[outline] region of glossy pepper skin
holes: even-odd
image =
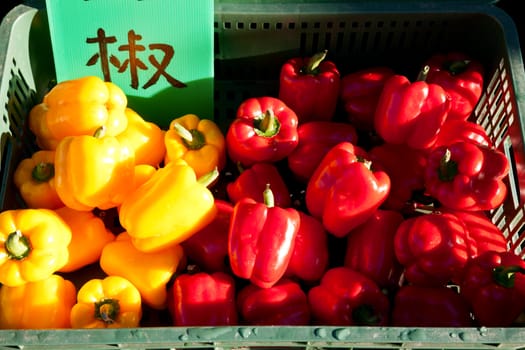
[[[443,206],[458,210],[476,211],[493,209],[502,204],[506,197],[507,189],[504,179],[510,170],[509,160],[504,153],[494,148],[490,148],[469,142],[462,141],[446,146],[441,146],[431,151],[428,157],[428,161],[425,173],[425,187],[429,195],[438,200]]]
[[[489,147],[494,146],[484,127],[476,123],[467,120],[455,119],[450,119],[448,117],[438,133],[436,142],[434,143],[433,148],[436,148],[440,146],[447,146],[453,144],[453,143],[462,141],[471,142]]]
[[[462,211],[443,208],[441,211],[447,212],[459,218],[463,223],[471,239],[475,241],[475,255],[479,255],[489,250],[499,252],[507,251],[507,240],[504,235],[502,230],[489,219],[484,211]]]
[[[111,242],[115,239],[115,235],[105,226],[104,222],[101,218],[90,211],[79,211],[66,207],[62,207],[54,210],[65,222],[71,230],[72,236],[70,244],[68,246],[68,260],[66,264],[57,271],[62,272],[71,272],[91,264],[98,262],[103,248],[107,243]]]
[[[247,197],[259,202],[264,202],[263,193],[267,185],[271,187],[274,199],[274,205],[281,207],[291,207],[291,199],[289,190],[277,166],[273,163],[261,163],[254,164],[248,168],[242,169],[239,175],[231,182],[226,185],[226,190],[229,198],[232,203],[236,203],[243,198]]]
[[[29,157],[21,160],[16,167],[13,177],[13,181],[26,205],[29,208],[38,208],[55,209],[63,206],[64,204],[58,195],[54,186],[54,172],[55,152],[50,150],[38,150]]]
[[[292,208],[282,208],[274,205],[271,195],[271,188],[266,191],[264,202],[257,202],[249,198],[243,199],[235,204],[232,215],[228,238],[228,252],[230,264],[232,271],[237,277],[249,280],[254,284],[262,288],[268,288],[274,285],[285,273],[293,252],[295,242],[300,223],[300,217],[298,211]]]
[[[462,52],[449,52],[447,53],[438,53],[430,57],[424,64],[430,67],[426,81],[429,83],[434,83],[442,86],[450,97],[451,103],[451,107],[448,118],[456,120],[464,120],[468,119],[480,98],[484,88],[484,66],[477,60]]]
[[[105,129],[99,129],[94,136],[86,135],[65,137],[57,146],[55,156],[55,187],[58,194],[65,205],[73,209],[88,211],[98,208],[104,210],[120,205],[129,190],[129,186],[133,181],[135,161],[133,152],[126,146],[122,144],[113,136],[107,135]]]
[[[143,303],[155,309],[162,309],[166,307],[168,298],[167,287],[168,283],[183,261],[184,252],[180,245],[174,245],[162,250],[151,253],[143,252],[137,249],[133,244],[129,235],[125,232],[119,234],[115,240],[106,244],[101,253],[100,260],[100,266],[105,273],[110,276],[115,275],[123,277],[132,283],[140,292]]]
[[[285,62],[281,68],[280,75],[278,96],[285,103],[296,112],[298,118],[300,123],[316,120],[331,120],[335,113],[339,96],[340,82],[340,74],[336,64],[332,61],[326,59],[327,49],[309,57],[294,57]]]
[[[68,260],[68,246],[71,240],[71,228],[51,209],[14,209],[0,212],[0,283],[7,286],[15,287],[30,282],[42,280],[50,276],[66,264]]]
[[[311,121],[300,124],[297,129],[299,140],[297,147],[291,153],[287,158],[287,163],[290,170],[297,179],[303,183],[307,183],[314,171],[330,148],[343,141],[350,142],[357,145],[358,137],[357,132],[355,127],[349,123],[330,121]]]
[[[307,185],[305,201],[309,213],[313,216],[321,219],[327,231],[337,237],[344,237],[354,228],[366,221],[386,199],[390,190],[390,179],[384,170],[375,169],[375,164],[370,164],[368,154],[363,149],[348,142],[341,142],[330,149],[314,172]]]
[[[71,328],[133,328],[139,326],[142,315],[142,304],[140,292],[130,281],[123,277],[117,276],[109,276],[102,278],[93,278],[84,283],[77,292],[77,300],[70,312]]]
[[[368,152],[371,162],[380,164],[391,180],[390,192],[387,198],[381,207],[385,209],[396,210],[402,210],[410,204],[414,198],[414,194],[418,191],[423,191],[425,187],[424,182],[424,175],[427,163],[427,155],[424,151],[412,148],[405,144],[396,144],[382,143],[371,148]]]
[[[120,207],[119,216],[122,225],[128,233],[137,249],[147,252],[164,249],[169,246],[179,244],[212,222],[217,214],[217,210],[212,192],[207,188],[207,182],[201,183],[197,178],[193,169],[182,158],[171,162],[160,168],[144,183],[127,196]]]
[[[308,298],[312,314],[312,322],[315,324],[341,326],[383,326],[389,324],[390,301],[374,281],[361,273],[344,266],[330,268],[323,276],[319,285],[315,286],[308,291]]]
[[[341,80],[340,97],[347,115],[348,121],[358,129],[361,130],[371,131],[374,127],[374,116],[379,98],[386,80],[396,73],[392,68],[385,66],[373,66],[375,67],[366,68],[344,75]]]
[[[394,246],[394,239],[397,229],[404,220],[403,216],[400,212],[393,210],[378,209],[367,221],[350,232],[346,242],[346,248],[344,256],[344,266],[351,268],[364,274],[376,282],[379,287],[391,290],[395,290],[399,287],[403,271],[403,267],[396,258]]]
[[[464,268],[460,284],[460,293],[470,305],[475,319],[480,326],[491,327],[506,327],[511,326],[525,308],[525,262],[515,253],[507,251],[501,252],[488,251],[470,260]]]
[[[462,221],[456,216],[446,213],[434,212],[406,219],[399,225],[394,237],[394,244],[395,254],[400,263],[405,267],[405,277],[407,281],[415,285],[434,286],[444,285],[451,281],[455,280],[469,259],[475,252],[475,242],[470,237]]]
[[[174,159],[183,158],[195,171],[198,178],[210,172],[216,167],[219,172],[223,169],[226,163],[226,148],[225,137],[219,127],[213,120],[201,118],[194,114],[187,114],[171,121],[169,128],[166,132],[164,140],[166,149],[165,163]]]
[[[59,82],[44,96],[43,101],[32,109],[29,116],[29,127],[36,137],[38,145],[45,149],[54,149],[58,142],[67,136],[86,135],[92,135],[103,125],[106,129],[108,135],[115,136],[124,131],[127,126],[127,119],[125,115],[125,109],[127,105],[127,98],[123,91],[118,86],[111,82],[106,82],[95,76],[85,76],[75,79]]]
[[[298,211],[300,216],[300,222],[299,229],[296,236],[293,252],[285,273],[285,277],[299,280],[306,284],[313,284],[320,280],[325,271],[328,269],[330,255],[328,243],[328,234],[320,220],[302,211]]]
[[[127,107],[125,110],[125,115],[127,119],[127,128],[116,136],[120,143],[127,146],[133,151],[135,158],[135,164],[139,165],[144,164],[148,164],[157,168],[164,159],[166,152],[166,148],[164,142],[165,131],[154,123],[146,120],[133,109]]]
[[[261,288],[253,284],[249,284],[239,291],[237,298],[237,305],[242,322],[248,325],[276,325],[291,326],[289,325],[303,326],[308,325],[310,321],[310,308],[306,294],[298,282],[286,278],[282,279],[270,288]]]
[[[177,276],[173,284],[169,307],[172,317],[174,326],[217,326],[238,325],[238,315],[236,305],[236,292],[235,281],[231,275],[223,272],[205,273],[207,272],[198,272],[194,274],[186,273]]]
[[[235,163],[239,163],[243,166],[249,166],[259,162],[275,162],[286,158],[298,144],[297,124],[298,120],[296,113],[281,100],[272,96],[251,97],[243,101],[237,109],[236,117],[228,128],[226,135],[226,146],[229,157]]]
[[[438,131],[445,121],[450,109],[450,101],[446,92],[440,85],[428,83],[420,78],[413,83],[406,76],[396,74],[389,78],[385,83],[378,101],[374,117],[374,128],[378,135],[386,142],[394,144],[399,144],[403,143],[415,149],[428,149],[435,143]]]
[[[76,288],[72,282],[55,273],[46,278],[38,281],[31,282],[18,286],[10,287],[4,285],[0,287],[0,329],[47,329],[70,328],[70,312],[76,301]]]
[[[229,271],[229,265],[227,260],[228,256],[228,235],[231,217],[233,212],[233,204],[225,200],[215,198],[215,205],[217,209],[217,214],[212,222],[190,237],[181,243],[185,255],[190,263],[194,263],[202,270],[208,272],[225,271]]]
[[[399,289],[394,298],[392,312],[391,325],[395,327],[472,327],[473,323],[470,314],[470,309],[468,305],[456,291],[448,287],[442,286],[435,287],[411,285],[404,285]]]

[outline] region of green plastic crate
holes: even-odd
[[[474,0],[429,2],[406,1],[324,1],[306,0],[291,2],[252,0],[215,0],[215,118],[224,128],[230,122],[239,103],[246,97],[277,93],[277,80],[280,64],[292,55],[306,55],[327,48],[342,73],[377,64],[388,64],[399,72],[413,76],[424,58],[437,51],[462,50],[482,60],[487,70],[487,89],[475,112],[475,120],[486,128],[497,146],[506,152],[513,165],[507,183],[510,189],[507,201],[492,213],[492,219],[506,234],[509,249],[523,256],[525,243],[525,190],[525,148],[524,144],[525,108],[525,73],[515,25],[507,14],[489,3]],[[174,327],[152,323],[143,327],[131,329],[65,330],[0,330],[0,349],[274,349],[525,349],[525,328],[426,328],[305,326],[301,327]],[[0,170],[2,185],[0,192],[0,207],[4,209],[19,207],[22,203],[12,183],[12,174],[18,161],[35,150],[25,120],[29,111],[53,85],[55,77],[53,59],[45,8],[36,1],[36,5],[18,5],[4,18],[0,26],[0,133]]]

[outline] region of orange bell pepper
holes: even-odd
[[[115,239],[115,235],[109,230],[106,227],[103,220],[90,211],[79,211],[66,207],[62,207],[54,210],[69,226],[72,232],[72,239],[68,246],[69,256],[67,263],[57,271],[61,272],[71,272],[98,261],[105,245]]]
[[[174,245],[153,253],[143,252],[137,249],[133,244],[129,235],[125,232],[118,235],[116,240],[107,244],[103,249],[100,259],[100,265],[103,271],[108,275],[116,275],[124,277],[134,284],[140,292],[144,303],[155,309],[163,309],[167,307],[167,285],[183,260],[184,253],[181,245]]]
[[[23,159],[19,162],[14,172],[13,181],[26,205],[29,208],[40,208],[55,209],[64,206],[54,187],[54,170],[55,152],[50,150],[40,150],[33,153],[31,157]]]
[[[131,328],[139,326],[142,315],[142,305],[140,291],[128,280],[119,276],[108,276],[102,279],[93,278],[82,285],[77,294],[77,300],[70,312],[71,328]]]
[[[0,329],[39,329],[70,328],[70,313],[72,308],[76,301],[76,288],[72,282],[57,274],[53,274],[46,278],[38,281],[30,282],[20,286],[10,287],[5,285],[0,287]]]
[[[134,154],[128,147],[121,144],[114,136],[104,135],[104,128],[93,136],[84,135],[66,137],[59,144],[56,150],[55,161],[55,187],[59,196],[65,205],[73,209],[87,211],[98,208],[103,210],[118,206],[123,200],[129,191],[129,186],[133,182],[135,161]]]
[[[7,210],[0,213],[0,283],[9,286],[18,286],[26,283],[45,279],[54,273],[66,264],[68,259],[68,246],[71,240],[72,233],[68,225],[52,210],[42,209],[19,209]]]
[[[121,225],[131,237],[133,243],[139,250],[148,252],[162,249],[182,242],[202,229],[213,221],[218,211],[215,203],[213,194],[207,187],[209,180],[207,176],[197,179],[195,172],[184,160],[180,159],[170,162],[155,172],[151,178],[127,196],[120,207],[119,216]],[[212,174],[217,175],[217,170]]]
[[[116,137],[121,143],[126,145],[135,152],[135,164],[149,164],[156,167],[163,161],[166,153],[166,149],[164,139],[165,131],[154,123],[145,120],[136,112],[130,108],[126,108],[125,113],[128,121],[126,129]]]
[[[198,178],[210,172],[216,167],[220,172],[224,167],[226,163],[226,152],[225,139],[224,135],[217,124],[213,121],[208,119],[202,119],[193,114],[188,114],[173,120],[165,134],[165,140],[166,152],[165,163],[180,158],[184,159],[195,171]]]
[[[95,76],[85,76],[79,78],[60,82],[56,85],[44,96],[43,101],[35,106],[29,115],[29,123],[30,129],[41,142],[49,147],[57,146],[57,142],[67,136],[82,135],[91,135],[100,127],[105,126],[109,135],[116,136],[127,128],[127,119],[125,115],[125,109],[127,105],[127,98],[122,89],[113,83],[104,81],[100,78]]]

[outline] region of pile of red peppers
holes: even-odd
[[[228,164],[213,187],[218,214],[211,224],[182,243],[190,270],[177,276],[173,282],[170,310],[175,326],[239,325],[297,325],[467,327],[482,326],[504,327],[516,325],[525,310],[525,261],[510,250],[502,231],[489,219],[488,212],[501,206],[507,196],[507,175],[511,166],[504,153],[494,146],[485,129],[469,120],[484,90],[484,66],[474,58],[457,52],[435,54],[422,64],[418,77],[405,76],[386,66],[370,67],[343,75],[324,51],[309,57],[295,57],[282,64],[277,95],[249,97],[239,105],[235,118],[226,131]]]

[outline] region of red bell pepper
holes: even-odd
[[[317,219],[299,210],[300,220],[299,230],[296,237],[293,253],[285,274],[286,277],[298,279],[309,284],[319,281],[328,267],[329,259],[328,234],[321,222]]]
[[[390,291],[398,288],[401,281],[401,277],[403,272],[403,267],[396,258],[394,247],[394,239],[397,229],[404,219],[400,212],[392,210],[386,210],[378,209],[367,221],[350,232],[347,239],[344,260],[344,266],[351,268],[364,274],[375,281],[381,288],[385,288]]]
[[[403,285],[397,292],[393,301],[391,325],[395,327],[472,327],[473,323],[468,305],[456,291],[448,287],[444,286],[435,287],[411,285]]]
[[[242,169],[238,177],[226,185],[226,189],[230,200],[235,203],[245,197],[249,197],[259,202],[264,202],[263,193],[269,183],[274,197],[274,205],[281,207],[291,207],[291,199],[289,190],[277,166],[273,163],[260,163],[254,164],[248,168]]]
[[[278,97],[296,113],[300,123],[316,120],[331,120],[335,113],[339,96],[340,80],[340,74],[334,62],[326,60],[327,49],[310,57],[295,57],[286,61],[281,68],[280,75]]]
[[[480,326],[493,327],[504,327],[511,326],[525,309],[525,262],[518,256],[511,252],[504,252],[486,251],[486,252],[469,261],[465,267],[460,284],[460,294],[469,302],[475,319]]]
[[[424,78],[426,71],[424,70],[416,82],[412,82],[405,76],[396,74],[386,81],[378,101],[374,117],[375,132],[386,142],[396,144],[404,143],[413,148],[420,149],[427,149],[433,146],[440,128],[446,120],[450,105],[450,100],[445,90],[439,85],[425,82]]]
[[[297,146],[290,154],[287,158],[288,167],[293,174],[300,182],[305,183],[307,182],[323,158],[330,149],[338,143],[345,141],[356,144],[358,140],[357,132],[354,126],[348,123],[329,121],[312,121],[298,125],[298,132],[299,141]]]
[[[307,293],[312,315],[312,322],[315,324],[345,326],[383,326],[389,324],[390,301],[373,280],[361,273],[344,266],[330,268],[323,276],[319,285],[312,287]]]
[[[215,198],[215,202],[218,212],[214,220],[208,225],[198,232],[181,243],[181,245],[190,264],[196,264],[202,270],[207,272],[228,271],[229,267],[227,263],[228,253],[228,234],[230,221],[233,210],[233,204],[227,201]]]
[[[238,315],[236,305],[236,298],[235,281],[231,275],[223,272],[205,273],[207,272],[198,272],[193,274],[185,273],[178,275],[174,280],[171,292],[172,297],[167,305],[172,317],[174,326],[217,326],[238,325]]]
[[[322,220],[323,224],[327,231],[337,237],[344,237],[354,228],[366,221],[387,198],[390,188],[390,180],[385,171],[376,168],[376,163],[370,163],[368,154],[363,149],[348,142],[341,142],[330,149],[312,175],[306,187],[305,201],[308,210],[311,215]]]
[[[475,254],[475,242],[468,236],[468,232],[463,223],[458,217],[448,213],[431,212],[431,213],[405,219],[399,226],[394,237],[394,248],[397,259],[405,268],[404,276],[407,281],[416,285],[435,286],[444,285],[455,280],[471,256]]]
[[[476,123],[470,121],[457,119],[447,119],[438,133],[436,141],[433,146],[433,148],[450,145],[456,142],[463,141],[471,142],[489,147],[494,146],[484,127]]]
[[[484,211],[462,211],[443,208],[441,210],[456,216],[463,222],[470,238],[475,241],[475,253],[473,257],[484,253],[484,252],[489,250],[499,252],[507,251],[507,241],[502,230],[489,219]]]
[[[368,152],[371,161],[375,163],[379,163],[388,175],[391,181],[391,189],[386,200],[382,205],[382,209],[401,210],[407,206],[410,201],[414,198],[414,193],[418,191],[424,192],[424,173],[427,161],[427,154],[423,151],[412,148],[405,144],[394,144],[384,143],[372,147]]]
[[[285,273],[291,258],[300,222],[299,212],[293,208],[282,208],[274,205],[270,188],[265,193],[265,203],[257,202],[250,198],[244,198],[235,204],[231,220],[228,239],[228,249],[230,265],[233,273],[238,277],[250,280],[254,284],[262,288],[268,288],[274,285]]]
[[[484,88],[484,68],[480,61],[473,59],[463,52],[450,52],[445,54],[441,53],[436,54],[430,57],[424,64],[430,67],[426,81],[432,83],[442,86],[450,97],[451,103],[451,108],[449,112],[448,118],[453,119],[464,120],[468,119],[480,98]]]
[[[508,190],[503,180],[507,175],[510,168],[509,161],[502,151],[469,142],[455,142],[451,145],[437,147],[429,153],[427,167],[425,173],[425,187],[428,194],[440,202],[443,206],[459,210],[477,211],[494,209],[504,202]]]
[[[230,125],[226,133],[226,142],[229,158],[235,163],[240,163],[244,166],[249,166],[259,162],[275,162],[286,158],[297,145],[298,141],[297,127],[298,121],[296,113],[281,100],[270,96],[256,97],[245,99],[238,107],[236,117]]]
[[[269,288],[261,288],[253,284],[249,284],[239,291],[237,298],[237,305],[242,322],[249,325],[267,325],[304,326],[310,324],[310,309],[306,294],[298,283],[290,279],[284,278]]]
[[[344,75],[341,79],[340,97],[347,115],[348,121],[360,130],[373,131],[374,125],[374,116],[377,104],[385,82],[389,78],[395,74],[395,71],[389,67],[383,66],[377,66],[366,68]]]

